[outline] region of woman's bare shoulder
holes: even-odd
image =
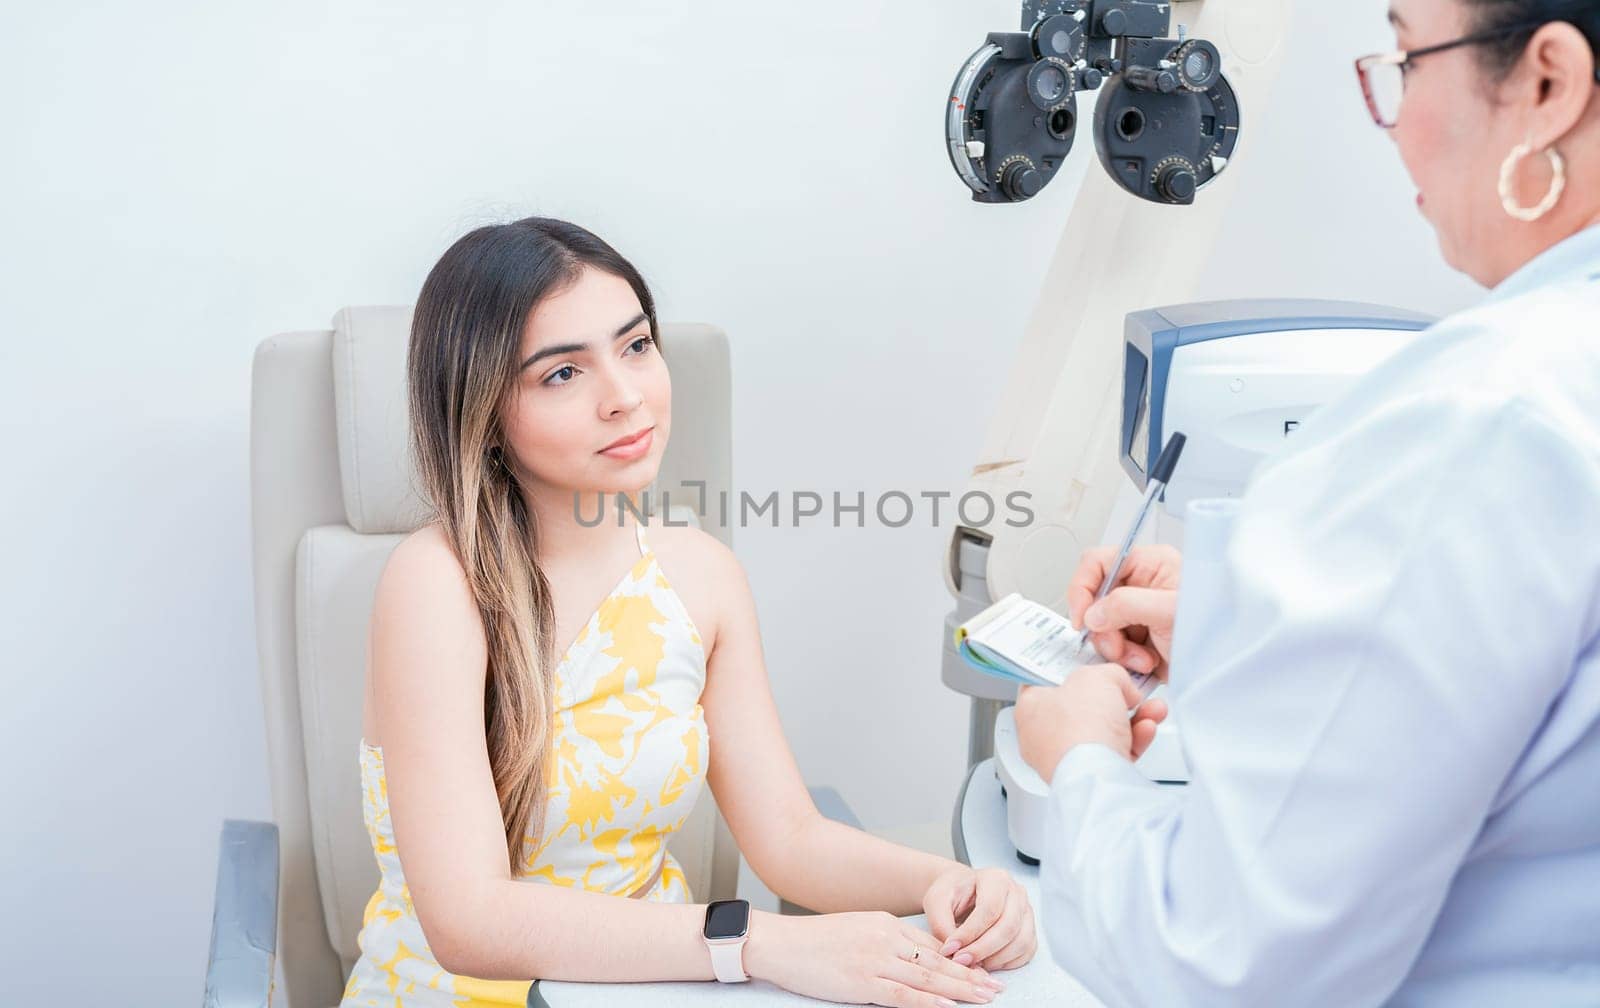
[[[438,523],[430,523],[413,532],[399,543],[388,558],[380,578],[374,604],[374,630],[405,636],[416,634],[459,636],[469,638],[476,632],[478,647],[482,647],[481,620],[464,568],[453,546]]]
[[[465,572],[460,560],[439,523],[433,522],[419,528],[401,540],[390,555],[383,572],[383,583],[390,583],[396,588],[445,590],[452,583],[466,589]]]
[[[664,567],[672,567],[667,573],[681,572],[684,576],[717,580],[735,571],[742,572],[738,559],[728,546],[704,530],[689,524],[666,524],[658,517],[651,519],[646,531],[651,546],[658,555]]]
[[[379,578],[369,626],[368,698],[363,720],[363,735],[371,744],[387,746],[415,720],[395,712],[425,710],[436,716],[476,703],[481,718],[481,696],[487,668],[487,646],[481,619],[458,556],[438,525],[424,526],[401,541],[391,553]]]
[[[647,536],[665,574],[710,645],[727,613],[741,609],[750,592],[743,568],[731,548],[707,532],[691,525],[666,525],[658,517],[647,526]]]

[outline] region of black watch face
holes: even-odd
[[[749,903],[743,900],[727,900],[713,902],[708,906],[704,930],[704,939],[711,940],[739,938],[747,933],[749,918]]]

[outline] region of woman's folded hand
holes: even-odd
[[[958,1003],[983,1004],[991,1001],[1003,985],[978,970],[939,955],[939,942],[931,935],[885,912],[857,912],[799,917],[755,912],[744,952],[746,972],[792,992],[824,1000],[902,1008],[951,1008]]]
[[[1037,928],[1026,889],[1001,868],[980,869],[954,869],[937,878],[924,897],[924,908],[933,936],[943,942],[938,950],[962,965],[976,965],[991,971],[1015,969],[1032,959],[1037,947]]]

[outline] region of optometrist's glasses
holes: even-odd
[[[1469,35],[1443,43],[1409,51],[1395,51],[1364,56],[1355,61],[1355,67],[1366,102],[1375,124],[1381,128],[1392,129],[1397,124],[1405,91],[1405,81],[1413,63],[1419,58],[1466,46],[1502,40],[1506,35],[1539,27],[1552,22],[1542,20],[1519,23]],[[1600,70],[1596,71],[1597,82],[1600,82]]]

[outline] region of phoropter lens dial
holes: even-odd
[[[1179,84],[1186,90],[1193,92],[1204,92],[1211,89],[1221,75],[1221,56],[1215,45],[1202,39],[1191,39],[1174,49],[1170,57],[1175,67]]]
[[[1063,14],[1051,16],[1039,22],[1032,31],[1036,53],[1041,57],[1054,57],[1074,63],[1083,58],[1087,37],[1084,26],[1085,14],[1080,11],[1075,14]]]
[[[1071,99],[1074,89],[1074,75],[1072,67],[1063,60],[1055,57],[1047,57],[1032,65],[1027,74],[1027,89],[1030,101],[1041,111],[1051,111]]]

